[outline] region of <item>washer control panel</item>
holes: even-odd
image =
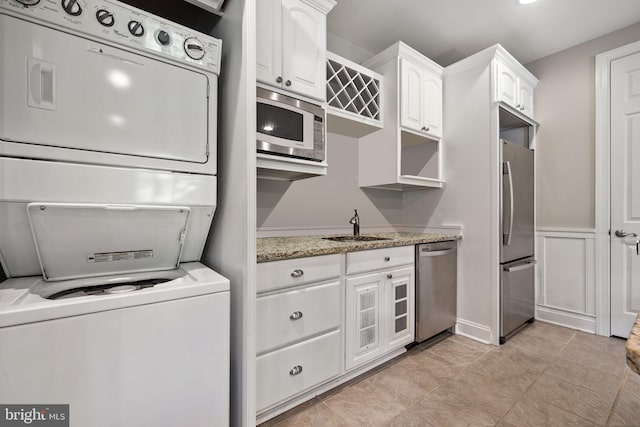
[[[33,21],[42,21],[134,49],[150,51],[157,55],[193,65],[219,75],[222,41],[114,0],[0,0],[0,13],[5,12],[21,16]]]

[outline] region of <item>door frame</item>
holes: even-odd
[[[610,183],[611,179],[610,168],[611,127],[610,108],[610,92],[611,88],[610,73],[611,63],[618,59],[640,52],[640,40],[609,51],[596,55],[595,82],[596,88],[595,122],[595,185],[596,259],[596,335],[611,336],[611,300],[610,296],[611,288],[610,271]]]

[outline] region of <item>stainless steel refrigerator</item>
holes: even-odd
[[[534,190],[534,152],[528,148],[501,139],[502,180],[501,185],[501,205],[502,243],[500,251],[500,343],[502,344],[524,324],[534,320],[535,278],[534,241],[535,237],[534,206],[535,195]]]

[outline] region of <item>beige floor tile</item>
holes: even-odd
[[[524,347],[518,346],[508,341],[507,343],[497,348],[492,352],[507,358],[516,364],[521,366],[524,370],[534,372],[541,372],[550,364],[553,359],[553,356],[542,354],[533,346],[526,346]]]
[[[559,354],[559,358],[584,365],[619,377],[622,377],[626,369],[626,358],[625,341],[617,338],[608,338],[585,333],[581,332],[577,332],[575,336]]]
[[[551,359],[557,356],[560,351],[566,346],[570,339],[562,339],[552,336],[543,336],[523,331],[509,339],[505,345],[516,346],[528,351],[532,351],[539,357],[545,359]]]
[[[471,347],[475,349],[486,353],[490,351],[495,348],[495,346],[487,344],[482,343],[478,341],[459,335],[453,335],[448,338],[449,341],[459,343]]]
[[[496,382],[491,378],[472,371],[474,369],[466,369],[462,375],[444,384],[427,397],[428,398],[433,395],[459,402],[463,402],[470,407],[477,407],[499,418],[505,415],[507,412],[520,397],[521,392],[514,387]]]
[[[436,388],[445,380],[441,377],[436,376],[433,372],[433,368],[426,363],[420,363],[412,358],[405,358],[394,365],[380,372],[366,380],[370,382],[387,394],[399,401],[405,402],[410,406],[422,399],[430,392]]]
[[[606,395],[566,382],[543,373],[525,393],[525,397],[537,401],[542,401],[558,407],[578,416],[589,420],[597,424],[602,425],[606,423],[615,399],[615,394],[611,395]]]
[[[406,403],[398,400],[385,393],[380,389],[375,386],[369,381],[365,380],[344,390],[337,394],[330,397],[323,401],[334,413],[346,421],[348,426],[384,426],[390,424],[388,423],[409,406]]]
[[[471,364],[485,354],[485,351],[478,350],[461,343],[449,340],[446,340],[428,349],[424,352],[449,363],[456,366],[465,366]]]
[[[557,358],[545,369],[544,373],[549,376],[577,385],[584,387],[596,392],[606,395],[615,395],[620,386],[622,381],[621,377],[597,370],[590,367],[581,365],[577,363],[559,358]]]
[[[415,427],[422,426],[445,427],[494,426],[500,418],[489,413],[477,406],[471,406],[465,401],[458,400],[454,397],[440,396],[433,393],[412,407],[408,410],[403,412],[391,422],[390,426],[395,427]]]
[[[420,371],[427,373],[437,378],[442,382],[453,378],[460,374],[462,366],[456,365],[429,352],[424,351],[422,352],[413,353],[402,362],[403,363],[417,366]]]
[[[301,410],[294,413],[290,414],[281,421],[274,425],[280,427],[347,427],[347,422],[331,411],[320,399],[313,399],[305,404]]]
[[[576,334],[576,330],[567,328],[544,322],[536,321],[534,323],[529,325],[522,330],[521,334],[538,336],[553,341],[558,341],[565,344]]]
[[[583,427],[598,426],[594,424],[571,413],[541,401],[532,400],[527,398],[519,400],[498,425],[500,427]]]
[[[516,362],[510,358],[504,356],[497,352],[489,352],[472,364],[466,369],[483,375],[492,379],[494,381],[506,385],[520,393],[524,392],[534,381],[539,374],[536,371]]]
[[[637,381],[636,374],[631,371],[628,375],[635,375],[632,377],[627,377],[627,378],[622,389],[610,420],[609,426],[640,426],[640,381]]]

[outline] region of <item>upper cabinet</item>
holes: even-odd
[[[258,81],[267,85],[321,101],[325,101],[326,75],[325,71],[326,53],[326,15],[336,4],[334,0],[261,0],[255,3],[257,8],[256,57],[256,76]]]
[[[442,84],[441,71],[434,70],[430,67],[419,64],[407,58],[400,58],[400,83],[401,89],[400,126],[408,130],[418,132],[437,139],[442,138]]]
[[[509,61],[510,58],[497,58],[495,75],[496,77],[496,101],[501,101],[514,108],[523,115],[532,118],[534,117],[533,104],[533,91],[538,81],[523,67],[514,61]]]
[[[438,188],[443,187],[444,181],[441,166],[441,140],[443,133],[443,102],[442,67],[402,42],[398,42],[363,64],[384,77],[384,89],[381,96],[383,113],[385,122],[384,128],[361,138],[359,142],[359,166],[358,170],[359,186],[364,187],[398,190],[404,190],[433,187]]]

